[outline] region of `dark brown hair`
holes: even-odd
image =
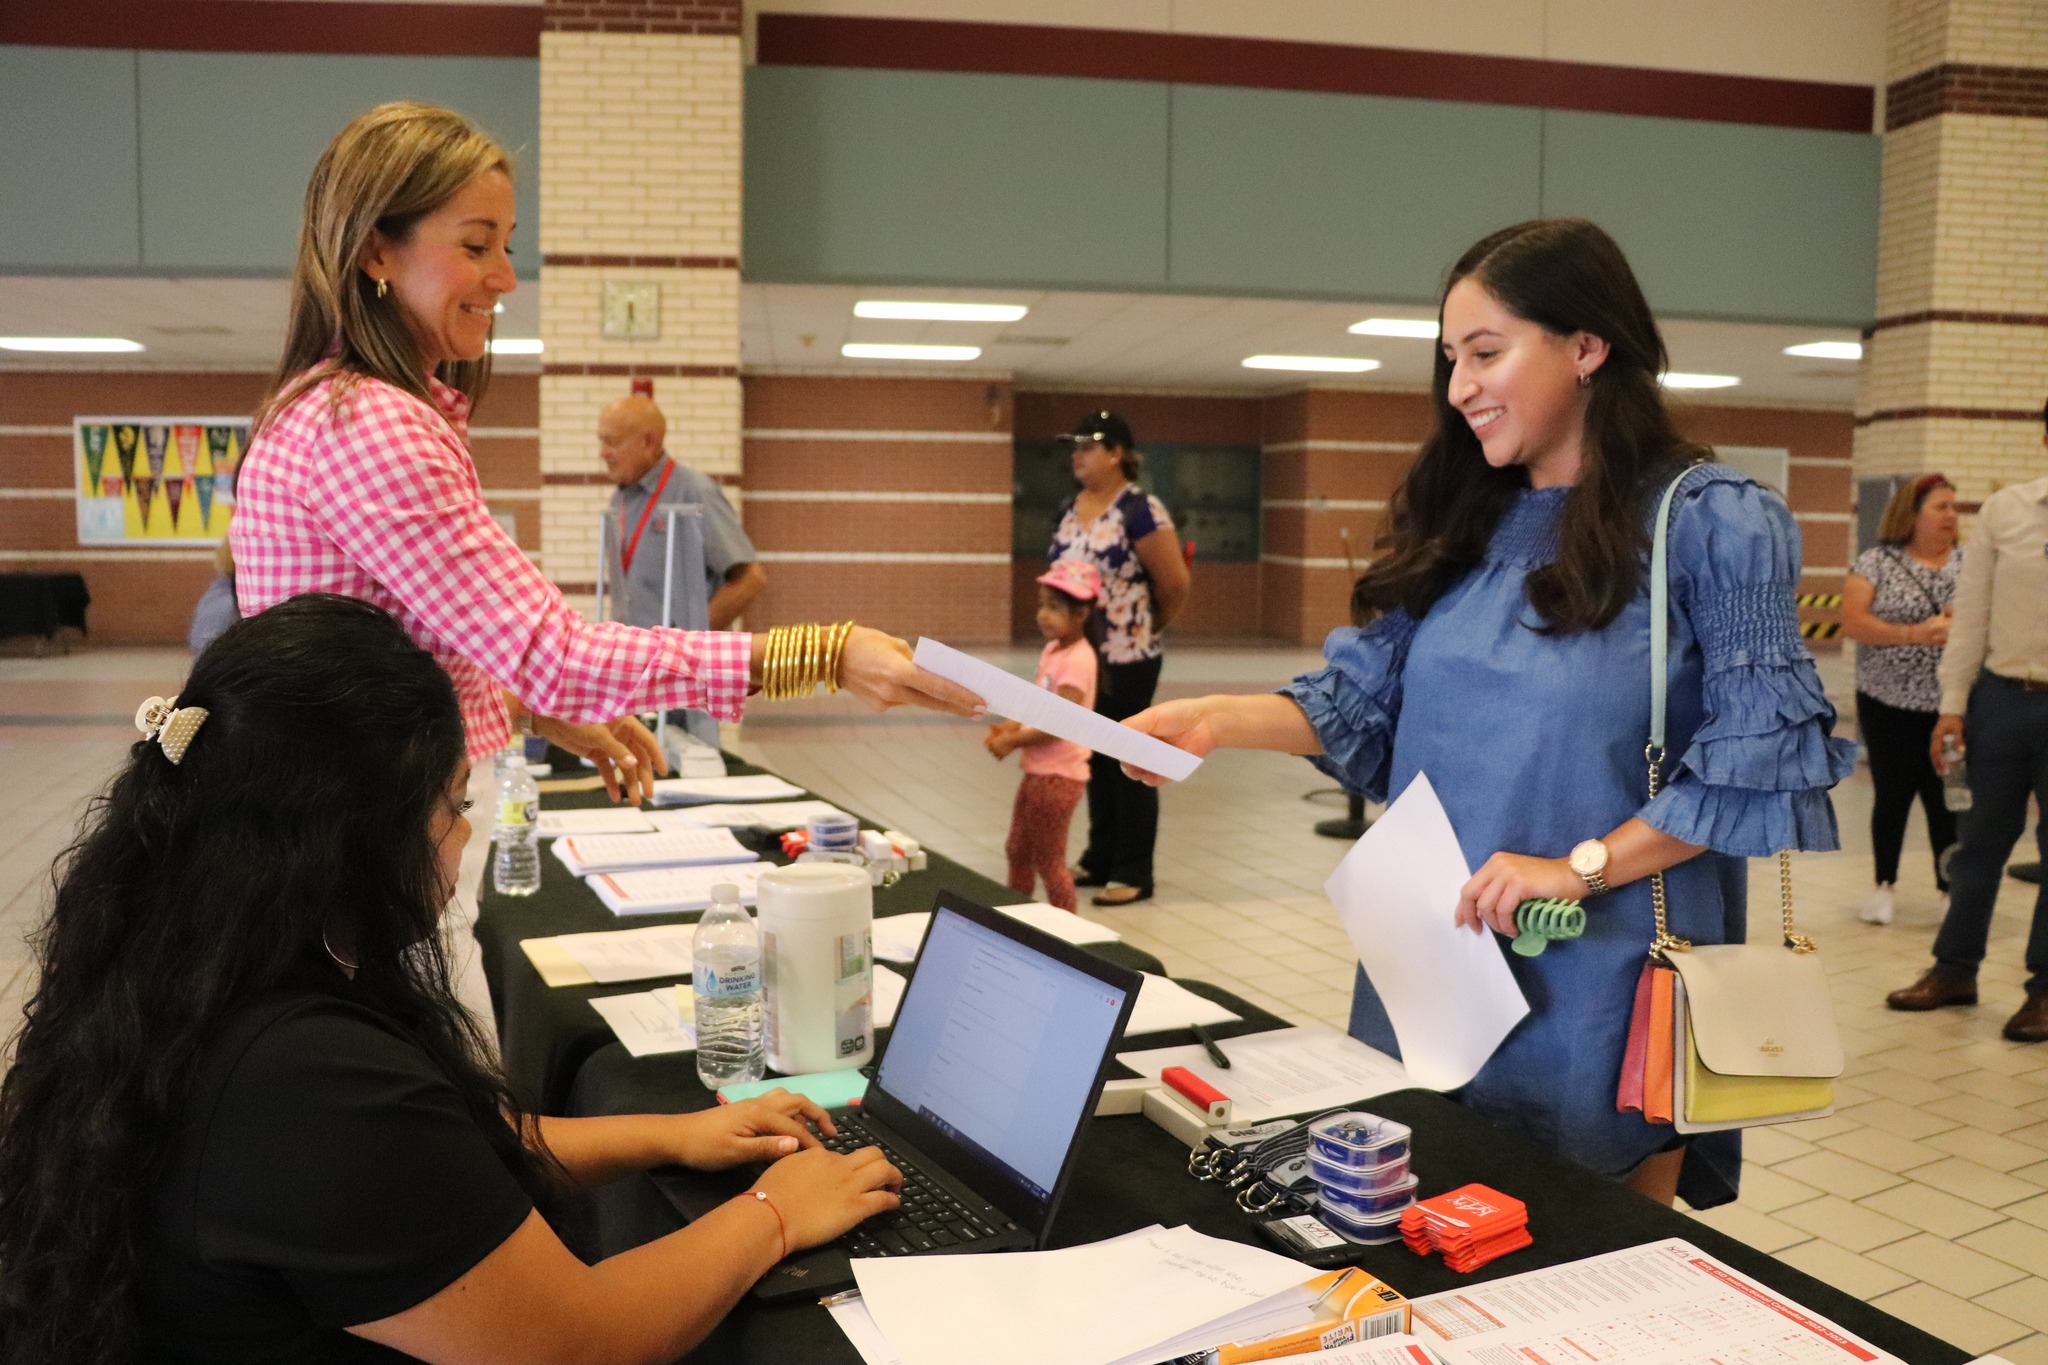
[[[1708,453],[1680,437],[1663,403],[1658,378],[1667,365],[1666,348],[1645,298],[1619,246],[1598,226],[1581,218],[1528,221],[1496,232],[1476,243],[1452,266],[1443,293],[1470,277],[1513,314],[1561,337],[1584,331],[1608,342],[1607,360],[1591,374],[1580,477],[1564,503],[1557,560],[1528,574],[1525,591],[1547,634],[1599,629],[1613,621],[1633,598],[1642,580],[1648,533],[1645,500],[1656,481]],[[1392,500],[1384,555],[1357,580],[1352,599],[1353,618],[1362,624],[1398,607],[1418,618],[1482,559],[1493,532],[1516,493],[1529,485],[1524,468],[1488,466],[1477,436],[1447,396],[1453,364],[1439,349],[1431,382],[1435,426]]]

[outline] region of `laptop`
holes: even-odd
[[[831,1112],[839,1133],[826,1144],[842,1151],[878,1144],[904,1174],[903,1208],[866,1220],[837,1241],[787,1258],[756,1283],[754,1295],[772,1301],[832,1292],[853,1285],[852,1258],[1042,1249],[1072,1171],[1083,1126],[1093,1114],[1108,1067],[1138,994],[1141,975],[953,893],[941,892],[883,1054],[861,1105]],[[688,1221],[748,1188],[760,1167],[723,1173],[661,1171],[654,1182]]]

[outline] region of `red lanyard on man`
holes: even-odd
[[[649,520],[674,469],[673,461],[664,456],[664,465],[662,473],[630,537],[622,541],[621,554],[623,570],[630,573],[639,543]],[[620,520],[620,535],[625,536],[624,509],[622,505]]]

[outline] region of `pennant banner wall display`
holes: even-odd
[[[82,546],[170,546],[203,552],[225,536],[232,516],[233,470],[250,437],[250,421],[244,416],[80,416],[73,419],[74,463],[78,543]]]

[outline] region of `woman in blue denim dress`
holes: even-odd
[[[1508,957],[1531,1011],[1456,1098],[1585,1165],[1668,1202],[1678,1192],[1697,1208],[1733,1199],[1740,1166],[1739,1135],[1722,1132],[1685,1142],[1614,1103],[1636,979],[1653,936],[1649,874],[1666,871],[1672,933],[1705,944],[1743,939],[1747,857],[1838,846],[1828,789],[1852,771],[1854,745],[1829,737],[1835,718],[1798,631],[1794,598],[1801,563],[1797,527],[1779,497],[1680,439],[1658,392],[1666,351],[1641,291],[1613,239],[1585,220],[1543,220],[1505,229],[1477,243],[1455,266],[1441,308],[1441,348],[1433,383],[1437,425],[1394,499],[1385,551],[1354,589],[1354,625],[1329,635],[1325,667],[1266,697],[1210,697],[1156,706],[1128,723],[1199,754],[1227,745],[1302,753],[1353,790],[1390,800],[1427,771],[1476,872],[1455,911],[1460,924],[1512,935],[1515,908],[1528,897],[1585,898],[1587,933],[1538,957]],[[1647,788],[1650,526],[1659,494],[1682,473],[1670,524],[1671,639],[1665,787],[1653,800]],[[1385,1008],[1361,971],[1349,1031],[1377,1048],[1399,1053]]]

